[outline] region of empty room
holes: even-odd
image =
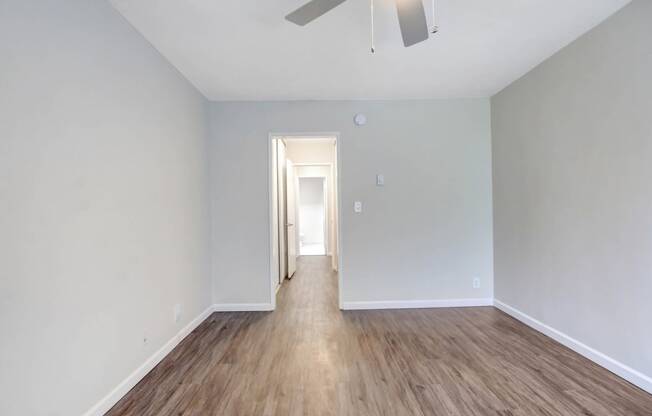
[[[413,416],[652,416],[652,0],[240,0],[0,0],[0,415],[5,416]]]

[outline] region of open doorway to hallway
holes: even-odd
[[[297,262],[301,262],[301,257],[312,256],[323,256],[332,270],[337,272],[339,260],[338,169],[337,137],[327,135],[313,136],[271,135],[270,188],[271,241],[272,295],[274,301],[275,294],[287,280],[296,277],[302,278],[301,271],[297,274]]]
[[[298,217],[299,251],[299,256],[318,255],[327,255],[327,245],[328,225],[329,225],[327,204],[328,200],[327,189],[327,176],[321,176],[316,177],[308,176],[302,176],[297,172],[299,192],[297,194]]]

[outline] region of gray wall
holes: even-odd
[[[104,0],[2,0],[0,8],[0,415],[80,415],[96,403],[210,304],[209,241],[205,100]],[[183,303],[182,322],[173,323],[173,304]]]
[[[343,296],[345,302],[491,298],[493,294],[490,127],[489,99],[441,101],[222,103],[212,103],[211,176],[214,244],[221,249],[214,252],[214,299],[216,303],[268,303],[270,295],[268,187],[268,133],[273,132],[341,132],[341,161]],[[359,112],[367,114],[368,125],[355,128],[352,117]],[[352,212],[354,200],[364,201],[364,213],[357,215]],[[375,187],[376,173],[385,174],[386,187]],[[471,288],[474,275],[482,279],[482,289]]]
[[[605,354],[648,375],[652,373],[652,166],[652,1],[638,0],[563,50],[492,99],[495,236],[495,297],[502,301]]]

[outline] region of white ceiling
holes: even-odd
[[[116,8],[210,100],[383,99],[405,99],[491,96],[628,3],[626,0],[436,0],[440,32],[425,42],[406,49],[402,44],[393,0],[376,0],[376,54],[370,54],[369,0],[350,0],[304,28],[284,21],[284,16],[308,0],[110,0]],[[431,0],[424,0],[429,17]]]

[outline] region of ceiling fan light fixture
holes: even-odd
[[[424,7],[423,0],[395,0],[400,28],[403,40],[404,46],[408,47],[421,42],[427,40],[429,36],[429,30]],[[309,23],[340,5],[347,0],[311,0],[286,16],[285,19],[298,25],[303,26]],[[373,44],[373,0],[371,4],[372,22],[372,44],[371,51],[375,53],[375,48]]]

